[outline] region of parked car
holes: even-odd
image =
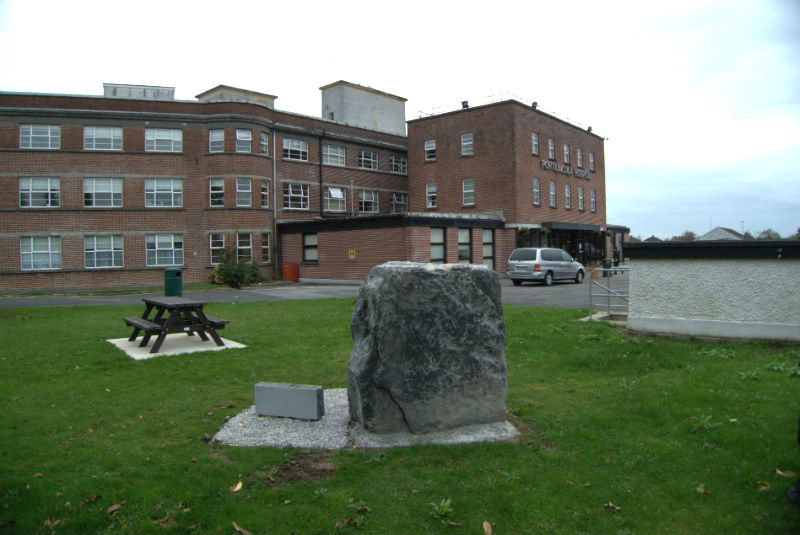
[[[507,275],[512,281],[514,285],[518,286],[524,281],[532,281],[539,282],[547,286],[551,286],[554,280],[571,280],[577,283],[581,283],[585,275],[585,267],[564,250],[555,248],[520,248],[513,251],[508,261],[507,268]]]

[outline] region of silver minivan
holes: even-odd
[[[513,251],[508,261],[507,270],[507,275],[512,281],[514,285],[518,286],[524,281],[531,281],[540,282],[547,286],[551,286],[554,280],[571,280],[577,283],[581,283],[585,275],[585,268],[564,250],[555,248],[520,248]]]

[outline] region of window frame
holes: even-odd
[[[565,200],[565,209],[571,209],[571,185],[569,184],[565,184],[564,190]]]
[[[584,191],[583,187],[579,187],[578,190],[578,207],[579,211],[584,211]]]
[[[283,155],[283,159],[295,161],[299,161],[308,162],[308,141],[294,138],[282,138]]]
[[[552,209],[557,207],[557,196],[556,185],[555,181],[550,181],[549,198],[549,205]]]
[[[595,160],[594,153],[590,151],[589,156],[589,167],[592,172],[596,171],[595,164]]]
[[[28,124],[20,124],[19,135],[19,148],[30,150],[60,150],[61,129],[60,125]],[[40,130],[37,134],[35,130],[47,128],[46,134]]]
[[[235,148],[235,152],[240,153],[252,153],[252,130],[246,129],[236,129],[235,135],[236,143]]]
[[[270,249],[271,239],[270,232],[262,232],[261,235],[261,247],[260,245],[261,252],[261,260],[263,263],[267,263],[271,262],[271,254]]]
[[[532,154],[538,156],[539,154],[539,140],[538,133],[531,133],[531,140],[532,146],[531,148]]]
[[[314,233],[302,233],[301,243],[303,252],[303,262],[308,262],[319,263],[319,248],[318,233],[314,232]]]
[[[358,164],[358,169],[377,170],[378,168],[378,152],[366,149],[359,149]]]
[[[461,156],[474,156],[474,136],[472,132],[468,133],[461,134]]]
[[[576,163],[577,167],[582,169],[583,167],[583,153],[582,148],[577,148],[576,151]]]
[[[437,157],[436,152],[436,139],[431,139],[424,142],[424,149],[425,161],[436,161]]]
[[[400,155],[390,155],[390,172],[393,173],[407,175],[407,157]]]
[[[46,236],[20,236],[19,240],[20,252],[20,271],[49,271],[62,269],[61,258],[61,246],[60,235],[48,235]],[[47,267],[34,266],[35,255],[46,255],[47,259]],[[47,249],[36,249],[35,246],[38,241],[40,245],[43,239],[47,239]],[[25,250],[24,241],[29,244],[28,251]],[[26,255],[29,259],[27,267],[25,261]]]
[[[537,206],[541,206],[541,202],[540,179],[538,178],[533,178],[532,189],[533,187],[533,205]]]
[[[596,213],[597,209],[596,204],[596,190],[592,188],[591,193],[590,205],[591,211],[592,213]]]
[[[225,248],[225,234],[221,232],[211,232],[209,235],[209,251],[210,255],[209,259],[211,265],[218,265],[224,260]]]
[[[182,153],[183,129],[158,128],[145,128],[145,152]],[[161,141],[161,146],[158,145]]]
[[[359,189],[359,213],[379,213],[380,208],[379,199],[379,191],[374,189]]]
[[[472,264],[472,228],[458,228],[458,264]],[[466,235],[466,241],[464,238]]]
[[[462,182],[462,206],[475,206],[476,202],[475,181],[474,179],[463,179]]]
[[[252,180],[248,178],[236,178],[236,207],[252,207]]]
[[[555,142],[553,138],[548,138],[548,158],[551,160],[555,160]]]
[[[84,267],[87,269],[118,269],[124,267],[124,237],[120,234],[92,234],[88,235],[84,235]],[[111,265],[97,265],[98,253],[105,254],[110,254]],[[97,238],[110,238],[110,248],[102,249],[97,248]],[[91,254],[94,260],[94,265],[89,265],[88,260]],[[88,248],[90,239],[92,244],[92,248]]]
[[[400,192],[392,192],[390,200],[391,210],[391,214],[404,214],[408,213],[408,193]]]
[[[436,182],[427,182],[426,185],[426,209],[433,209],[438,208],[437,199],[437,186]]]
[[[494,229],[482,229],[482,261],[483,265],[488,267],[493,270],[495,269],[495,236]],[[487,256],[487,246],[489,254]],[[490,238],[487,242],[487,236]]]
[[[260,154],[267,156],[269,155],[269,133],[260,130]]]
[[[262,179],[260,185],[260,208],[270,208],[270,181],[267,179]]]
[[[346,166],[346,147],[342,145],[330,144],[323,144],[323,164],[328,165],[342,167]]]
[[[446,263],[446,237],[447,231],[446,227],[430,227],[429,231],[429,243],[430,247],[429,252],[429,263],[438,265]],[[434,241],[434,231],[437,234],[441,233],[441,241],[438,241],[438,235],[437,237],[437,241]],[[441,256],[438,255],[434,256],[434,247],[438,253],[440,247],[441,250]]]
[[[340,213],[346,212],[347,208],[346,196],[344,192],[344,188],[337,186],[325,186],[323,195],[324,207],[325,211]],[[335,197],[333,190],[338,190],[342,197]]]
[[[211,178],[209,181],[209,207],[216,208],[225,206],[225,180],[222,178]]]
[[[252,263],[253,259],[252,234],[248,232],[238,232],[236,236],[236,254],[237,262],[247,262]]]
[[[123,131],[122,127],[103,126],[83,126],[83,150],[90,151],[122,151],[123,147]],[[109,136],[103,137],[97,135],[97,129],[105,129],[109,130]],[[103,140],[108,140],[108,147],[98,147],[98,139]]]
[[[117,178],[83,178],[83,208],[121,208],[123,205],[123,179]],[[110,194],[109,199],[109,204],[97,204],[97,193],[106,193]],[[107,181],[111,189],[98,191],[98,181]],[[89,196],[91,196],[91,202],[87,203]],[[91,191],[89,191],[88,185],[91,185]]]
[[[183,234],[178,233],[154,233],[150,234],[145,234],[146,267],[182,266],[184,262]],[[160,262],[159,255],[159,251],[170,251],[171,262],[167,263]],[[169,237],[170,248],[159,247],[162,238]],[[181,246],[176,248],[176,243]],[[151,241],[153,246],[151,248]]]
[[[60,178],[52,177],[21,177],[19,180],[19,207],[26,209],[48,209],[60,207]],[[46,189],[34,189],[34,181],[40,182],[44,180],[47,181]],[[43,196],[44,204],[33,204],[35,194],[40,197]],[[28,183],[27,188],[24,187],[24,183]],[[24,202],[27,197],[27,204]]]
[[[209,153],[223,153],[225,150],[225,129],[209,129]]]
[[[569,144],[565,143],[563,145],[563,160],[565,164],[570,164],[570,148]]]
[[[288,182],[283,184],[283,210],[309,210],[309,188],[308,184]],[[294,191],[296,188],[300,188],[299,192]]]
[[[157,179],[145,179],[145,208],[183,208],[183,179],[177,178],[159,178]],[[159,204],[159,191],[163,196],[165,191],[169,197],[169,204]],[[157,188],[160,184],[162,186],[168,182],[170,186],[169,190]],[[149,186],[153,186],[152,190]]]

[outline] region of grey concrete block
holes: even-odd
[[[321,386],[278,383],[260,382],[255,385],[254,392],[256,413],[260,416],[287,417],[310,420],[318,420],[325,415],[323,388]]]

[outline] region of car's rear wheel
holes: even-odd
[[[584,272],[581,270],[579,270],[576,275],[575,279],[575,283],[578,284],[579,284],[583,281],[584,277]]]
[[[513,282],[514,286],[520,286],[522,282],[521,280],[512,279],[512,284]]]
[[[552,272],[548,271],[545,275],[543,283],[546,286],[551,286],[553,283],[553,276]]]

